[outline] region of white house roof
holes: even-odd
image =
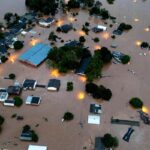
[[[6,92],[0,92],[0,101],[4,101],[7,100],[8,97],[8,93]]]
[[[89,115],[88,118],[88,123],[91,124],[100,124],[100,116],[96,115]]]
[[[105,30],[108,28],[106,26],[98,25],[97,28]]]
[[[43,146],[33,145],[29,145],[28,150],[47,150],[47,146]]]

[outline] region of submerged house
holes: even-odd
[[[9,106],[14,107],[15,105],[15,100],[5,100],[3,104],[5,105],[3,106]]]
[[[58,91],[60,87],[61,83],[60,84],[60,80],[56,79],[50,79],[47,86],[47,90],[52,91]]]
[[[41,102],[41,97],[32,96],[28,96],[26,100],[26,104],[31,105],[39,105]]]
[[[79,67],[75,70],[75,72],[76,74],[84,76],[85,74],[86,69],[88,66],[91,60],[91,57],[86,57],[81,59]]]
[[[35,89],[37,84],[37,80],[27,79],[26,78],[23,82],[23,89],[26,90],[34,90]]]
[[[5,89],[0,89],[0,102],[3,102],[7,100],[9,95],[8,94],[7,90]]]
[[[47,147],[47,146],[34,145],[29,145],[28,150],[48,150]]]
[[[107,27],[105,26],[99,25],[97,26],[93,28],[92,27],[93,32],[97,33],[100,32],[108,30],[107,29]]]
[[[25,141],[32,141],[32,132],[29,131],[25,132],[23,131],[20,136],[19,139]]]
[[[21,93],[22,88],[19,86],[9,86],[7,90],[7,91],[9,94],[10,95],[20,95]]]
[[[66,25],[62,25],[60,28],[62,33],[63,32],[66,33],[70,31],[70,29],[71,31],[73,27],[72,24],[65,24]]]
[[[56,21],[52,18],[46,18],[48,19],[43,19],[39,21],[39,25],[43,27],[50,27],[51,24],[55,22]]]
[[[94,150],[105,150],[105,147],[101,140],[101,137],[96,137],[95,140],[95,146]]]
[[[102,113],[101,106],[102,105],[96,104],[90,104],[90,113],[97,114],[98,114]]]
[[[73,47],[78,47],[83,46],[79,41],[74,40],[72,41],[68,42],[64,45],[66,46]]]

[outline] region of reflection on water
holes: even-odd
[[[2,22],[3,18],[3,17],[6,12],[10,12],[17,13],[20,15],[24,14],[26,12],[25,1],[26,0],[0,0],[0,19]]]

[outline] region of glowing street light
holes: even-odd
[[[104,32],[102,35],[102,38],[106,40],[109,39],[110,35],[108,32]]]
[[[136,40],[136,44],[135,42],[136,46],[140,46],[142,42],[138,40],[137,42]]]
[[[148,32],[150,31],[150,28],[148,27],[144,29],[147,33]]]
[[[68,17],[68,19],[70,22],[74,22],[76,20],[72,17]]]
[[[134,21],[137,22],[140,20],[137,18],[135,18]]]
[[[40,40],[38,39],[32,39],[30,42],[31,45],[34,46],[38,43],[39,43]]]
[[[144,107],[143,105],[142,110],[144,113],[149,113],[149,109],[145,106]]]
[[[78,30],[77,33],[81,36],[85,36],[86,35],[84,31],[80,30]]]
[[[87,78],[83,76],[80,76],[79,79],[81,81],[84,83],[86,82]]]
[[[60,76],[60,74],[58,70],[59,69],[53,69],[50,73],[51,76],[56,77],[56,78]]]
[[[9,58],[9,60],[13,65],[18,57],[18,55],[16,54],[11,55]]]
[[[85,97],[85,93],[83,92],[79,92],[77,96],[77,97],[79,100],[83,100]]]
[[[59,27],[63,25],[64,21],[63,20],[59,20],[56,22],[56,26]]]
[[[101,46],[100,45],[96,45],[95,44],[94,49],[97,50],[101,49]]]

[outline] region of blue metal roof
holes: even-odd
[[[33,47],[24,53],[19,57],[19,60],[33,65],[36,66],[37,66],[41,63],[46,59],[48,54],[51,49],[51,47],[49,45],[41,43],[39,43],[37,44]]]

